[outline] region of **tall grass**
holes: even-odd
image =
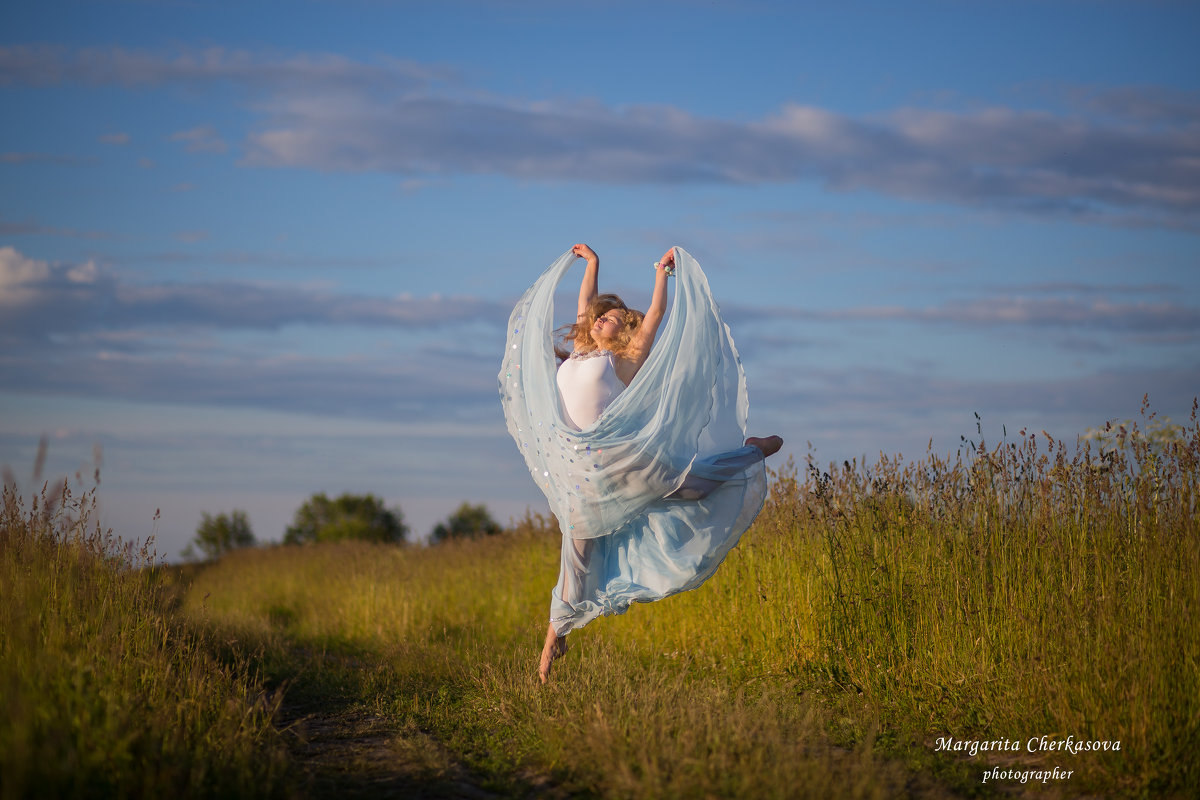
[[[1026,744],[1031,736],[1121,742],[1120,752],[1085,752],[1064,758],[1082,775],[1079,783],[1108,791],[1169,792],[1200,785],[1200,476],[1200,429],[1194,409],[1190,426],[1174,440],[1157,446],[1134,426],[1113,431],[1109,450],[1094,453],[1090,443],[1073,449],[1045,434],[1020,434],[1016,440],[987,447],[982,440],[951,461],[930,455],[921,463],[903,463],[884,458],[871,467],[848,464],[822,472],[812,465],[798,494],[801,508],[828,547],[821,629],[824,660],[842,682],[861,689],[889,723],[917,738],[1010,739]],[[1053,764],[1052,754],[1025,750],[1024,761]]]
[[[990,765],[1062,766],[1074,775],[1053,788],[1068,794],[1183,795],[1199,783],[1200,643],[1194,620],[1200,609],[1200,525],[1197,521],[1200,425],[1193,424],[1166,447],[1153,447],[1131,427],[1103,454],[1026,433],[991,447],[979,441],[949,459],[930,454],[917,463],[882,456],[876,464],[779,469],[764,512],[710,582],[691,592],[599,622],[571,635],[572,651],[556,665],[550,687],[537,685],[535,669],[557,563],[557,529],[533,516],[505,536],[418,549],[349,544],[239,552],[198,576],[187,597],[186,612],[216,635],[262,653],[264,668],[297,697],[326,703],[332,695],[390,717],[398,729],[427,733],[498,790],[518,794],[541,789],[603,797],[878,797],[939,792],[939,785],[986,792],[980,773]],[[1121,742],[1119,751],[966,756],[935,751],[935,740],[1054,740]]]
[[[0,687],[4,710],[0,720],[0,798],[36,797],[274,797],[286,795],[285,752],[270,722],[278,702],[248,675],[246,666],[215,659],[210,644],[190,632],[174,608],[164,574],[148,568],[153,554],[123,546],[93,522],[95,490],[74,496],[66,483],[32,500],[29,510],[13,484],[5,482],[0,510]]]

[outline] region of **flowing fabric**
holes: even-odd
[[[765,466],[758,448],[744,446],[748,404],[745,375],[736,349],[697,261],[677,247],[674,301],[648,358],[636,376],[592,425],[577,431],[562,414],[555,378],[557,364],[553,351],[554,291],[577,258],[570,250],[551,265],[518,302],[510,318],[505,355],[499,376],[501,399],[509,429],[536,483],[543,491],[563,533],[562,568],[552,601],[552,621],[560,636],[602,614],[621,613],[633,602],[651,601],[698,586],[711,575],[760,511],[766,495]]]

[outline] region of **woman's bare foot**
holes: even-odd
[[[554,661],[566,654],[569,648],[565,636],[557,636],[552,625],[547,629],[547,635],[542,653],[538,673],[542,684],[548,683],[551,667]]]
[[[756,447],[762,451],[765,458],[770,456],[779,451],[783,445],[783,441],[781,437],[773,435],[765,438],[755,437],[746,438],[745,444]]]

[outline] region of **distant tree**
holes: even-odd
[[[465,501],[446,521],[437,525],[431,533],[431,541],[435,543],[449,539],[499,534],[502,530],[500,525],[492,518],[484,505],[471,505]]]
[[[346,493],[332,500],[323,493],[316,493],[296,511],[292,525],[287,528],[284,538],[284,544],[335,541],[352,539],[386,543],[402,543],[409,532],[399,509],[390,510],[385,507],[383,501],[372,494],[360,495]]]
[[[256,541],[245,511],[235,510],[228,514],[222,513],[215,516],[205,513],[192,541],[183,552],[184,557],[190,559],[198,556],[209,559],[215,559],[228,552],[238,548],[256,546]]]

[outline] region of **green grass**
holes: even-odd
[[[595,622],[577,633],[546,688],[534,675],[560,549],[553,521],[531,515],[500,536],[422,548],[348,543],[241,550],[196,573],[183,585],[117,565],[104,548],[63,534],[28,536],[4,547],[3,688],[18,712],[0,733],[5,796],[23,796],[41,780],[74,792],[88,775],[131,795],[336,791],[336,781],[293,786],[279,775],[299,772],[268,723],[284,690],[288,714],[329,711],[389,725],[410,783],[452,792],[465,766],[475,784],[504,796],[638,798],[1006,795],[1024,789],[1072,796],[1187,797],[1200,779],[1200,456],[1200,424],[1190,425],[1165,443],[1128,430],[1111,438],[1107,455],[1026,433],[992,447],[973,443],[955,457],[779,468],[764,512],[711,580],[698,590]],[[1072,770],[1072,778],[1030,788],[1014,781],[980,783],[991,766]],[[1120,751],[1028,753],[1028,739],[1120,741]],[[1022,752],[937,753],[938,738],[1018,741]],[[190,765],[146,779],[140,769],[168,748]],[[40,529],[36,513],[20,524],[6,511],[5,532]]]
[[[276,679],[289,681],[301,701],[341,694],[406,725],[429,731],[496,790],[522,794],[535,776],[566,793],[618,797],[793,797],[801,787],[815,796],[888,797],[908,779],[896,763],[873,752],[871,737],[839,747],[828,743],[817,699],[806,699],[797,671],[814,644],[813,619],[792,616],[795,609],[741,591],[749,574],[771,583],[806,568],[750,542],[707,589],[597,623],[572,636],[572,652],[556,666],[554,681],[546,688],[536,681],[536,665],[558,553],[557,529],[532,519],[509,535],[421,549],[401,549],[355,544],[240,552],[199,576],[189,595],[189,612],[226,636],[235,637],[264,652],[295,654],[275,661]],[[731,653],[731,627],[743,628]],[[746,614],[761,617],[758,625],[744,625]],[[806,640],[800,653],[786,642]]]
[[[559,787],[604,797],[890,796],[933,780],[967,792],[985,792],[980,775],[989,766],[1072,769],[1073,777],[1053,787],[1068,794],[1173,795],[1200,783],[1200,642],[1194,621],[1200,611],[1200,524],[1197,520],[1200,430],[1194,423],[1175,443],[1154,449],[1131,432],[1105,460],[1042,436],[967,448],[958,457],[798,470],[790,464],[774,474],[772,496],[759,520],[711,581],[698,590],[595,623],[576,634],[548,689],[533,678],[557,557],[557,531],[543,520],[530,519],[506,536],[415,550],[351,545],[238,553],[199,577],[189,596],[188,612],[216,630],[275,655],[275,676],[317,696],[330,690],[433,736],[496,786],[520,794],[531,775],[548,776]],[[1071,737],[1120,743],[1120,751],[966,756],[934,752],[938,737],[975,740]],[[352,669],[336,654],[354,654]]]
[[[820,498],[812,510],[826,539],[835,591],[827,596],[823,630],[830,662],[867,695],[889,725],[914,742],[949,733],[964,739],[1011,739],[1025,743],[1034,736],[1122,742],[1120,752],[1026,754],[1017,762],[1077,769],[1071,788],[1136,795],[1181,793],[1200,784],[1200,642],[1195,620],[1200,612],[1200,431],[1194,421],[1188,435],[1158,452],[1131,430],[1107,461],[1097,461],[1086,448],[1072,453],[1043,433],[987,449],[981,442],[968,459],[948,464],[934,458],[904,466],[884,461],[869,470],[814,474],[811,480]]]
[[[132,552],[90,523],[95,493],[73,497],[69,490],[42,495],[29,512],[10,484],[0,507],[0,685],[4,713],[0,721],[0,797],[159,798],[287,796],[286,752],[271,722],[279,701],[251,677],[246,664],[215,659],[212,644],[197,636],[173,609],[168,573],[135,568],[149,562],[149,552]]]

